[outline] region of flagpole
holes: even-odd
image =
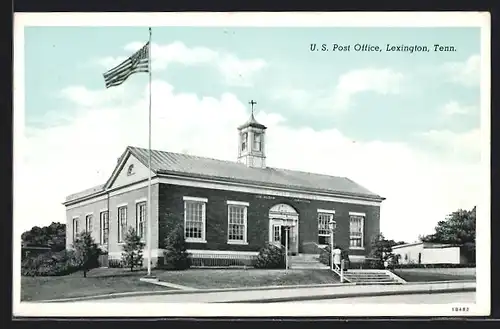
[[[150,26],[149,28],[149,49],[148,53],[149,59],[149,105],[149,133],[148,140],[149,138],[148,157],[149,174],[148,183],[148,204],[147,208],[148,212],[147,217],[147,237],[148,259],[148,276],[151,276],[152,258],[152,253],[151,246],[152,248],[151,231],[151,215],[152,211],[151,192],[151,128],[152,124],[151,115],[151,82],[152,72],[151,51],[151,47],[152,31]]]

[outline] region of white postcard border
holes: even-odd
[[[468,12],[345,12],[341,13],[16,13],[14,17],[14,126],[13,191],[14,197],[13,218],[13,315],[42,317],[57,316],[93,317],[98,316],[194,316],[206,317],[223,316],[386,316],[466,316],[489,315],[491,290],[490,265],[490,64],[490,13]],[[117,303],[106,303],[97,308],[98,300],[90,303],[80,302],[55,304],[45,303],[20,302],[20,263],[21,255],[20,240],[21,232],[16,222],[16,209],[23,207],[19,182],[22,177],[24,140],[24,28],[30,26],[196,26],[349,26],[364,27],[368,26],[387,27],[481,27],[481,115],[482,185],[482,201],[477,207],[477,231],[476,304],[458,304],[432,305],[391,304],[386,307],[367,304],[347,305],[337,304],[333,307],[327,304],[273,303],[273,307],[263,304],[223,304],[202,304],[168,303],[157,304],[141,303],[139,308],[137,304]],[[452,310],[454,306],[470,308],[468,312],[458,313]]]

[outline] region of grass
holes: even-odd
[[[235,288],[269,286],[298,285],[338,283],[339,281],[330,271],[313,269],[309,270],[291,270],[287,271],[283,270],[243,269],[191,269],[184,271],[172,271],[156,272],[155,275],[162,281],[200,289]]]
[[[67,276],[49,277],[21,277],[21,301],[35,301],[65,298],[92,296],[113,293],[137,291],[160,291],[173,290],[165,287],[139,281],[140,278],[146,275],[146,271],[137,271],[131,272],[127,269],[111,268],[99,268],[91,271],[87,274],[87,278],[83,278],[83,274],[79,272]],[[170,271],[154,270],[152,274],[156,276],[162,281],[200,289],[235,288],[267,286],[300,285],[338,283],[338,279],[329,271],[323,270],[293,270],[233,269],[190,269],[185,271]]]
[[[476,280],[476,274],[474,268],[431,268],[427,269],[423,268],[416,269],[394,269],[393,272],[408,282],[417,282],[440,281],[449,281],[472,280]]]
[[[76,297],[92,296],[104,294],[121,292],[171,290],[165,287],[155,285],[139,281],[139,278],[146,275],[147,271],[136,271],[132,272],[126,269],[102,268],[98,268],[87,273],[87,278],[83,278],[82,272],[77,272],[66,276],[48,277],[21,277],[21,301],[34,301],[54,299]]]

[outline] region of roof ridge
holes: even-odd
[[[168,151],[155,149],[151,149],[152,152],[169,153],[169,154],[185,156],[198,159],[205,159],[217,161],[234,164],[241,164],[239,163],[234,161],[228,160],[224,160],[211,157],[195,155],[185,153]],[[148,150],[147,148],[139,147],[129,146],[130,148],[135,149],[139,149],[147,151]]]
[[[156,149],[151,149],[151,151],[163,153],[169,153],[169,154],[185,156],[198,159],[205,159],[217,161],[227,163],[244,166],[245,165],[235,161],[219,159],[211,157],[189,154],[178,152],[168,151]],[[318,175],[328,177],[333,177],[337,178],[348,179],[352,182],[355,183],[355,182],[344,176],[328,175],[330,174],[308,172],[303,170],[297,170],[278,167],[272,167],[270,166],[265,168],[277,170],[300,173],[311,175]],[[130,148],[135,149],[139,149],[147,151],[147,149],[142,147],[129,146]],[[260,169],[258,168],[254,168],[250,167],[250,169]]]
[[[272,167],[258,168],[248,167],[243,163],[236,161],[226,160],[203,156],[155,149],[151,149],[154,160],[153,171],[158,174],[164,171],[168,167],[171,172],[184,173],[189,176],[201,175],[213,178],[218,177],[227,179],[251,182],[269,183],[277,186],[301,188],[305,190],[321,190],[355,196],[367,196],[386,199],[347,177],[284,168]],[[120,158],[122,161],[127,153],[131,154],[139,160],[142,164],[147,166],[147,148],[129,145]],[[66,199],[78,198],[80,194],[92,194],[102,192],[102,188],[106,184],[102,184],[70,195]]]

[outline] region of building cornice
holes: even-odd
[[[164,183],[164,184],[196,187],[209,189],[226,190],[247,193],[279,196],[336,202],[379,206],[385,198],[344,194],[317,190],[286,187],[268,184],[260,184],[224,179],[220,179],[206,178],[202,176],[175,174],[168,174],[163,171],[152,179],[152,184]],[[108,189],[68,201],[63,203],[66,207],[75,206],[83,202],[87,203],[96,199],[123,193],[147,186],[147,178],[124,186]]]
[[[349,193],[337,192],[321,189],[304,188],[291,186],[267,183],[263,183],[258,181],[235,179],[197,174],[187,174],[162,170],[158,170],[158,177],[186,179],[196,181],[212,182],[220,184],[226,184],[230,186],[252,187],[259,188],[264,190],[269,189],[311,194],[318,195],[332,196],[334,197],[355,199],[360,200],[381,202],[385,200],[385,197]]]

